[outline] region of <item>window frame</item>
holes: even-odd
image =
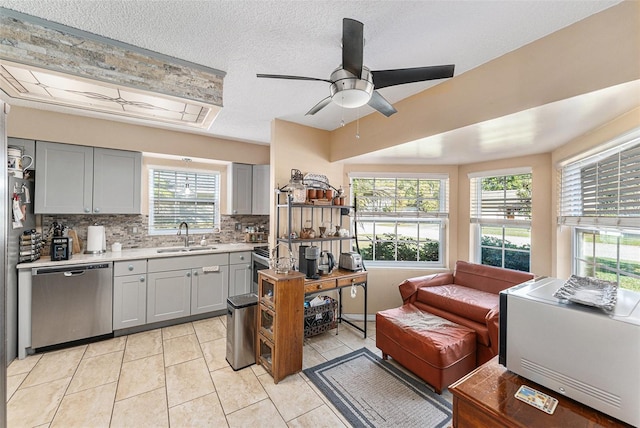
[[[377,243],[394,242],[394,260],[364,260],[366,264],[372,267],[432,268],[443,268],[446,263],[445,259],[447,242],[447,238],[449,191],[449,175],[441,173],[363,173],[353,172],[349,174],[350,184],[353,190],[353,179],[392,180],[396,180],[394,190],[393,201],[398,200],[397,180],[438,180],[440,187],[438,198],[438,211],[414,211],[374,212],[363,212],[356,210],[356,214],[353,220],[358,228],[355,234],[359,235],[363,224],[370,224],[375,237],[376,224],[385,223],[392,223],[395,231],[395,237],[392,241],[384,240],[371,240],[372,250],[372,257],[375,253],[375,247]],[[420,224],[436,224],[438,228],[438,261],[398,260],[398,239],[397,226],[403,223],[416,223],[417,239],[408,241],[417,245],[416,260],[420,254],[420,246],[429,241],[421,240],[420,233]],[[351,195],[351,205],[356,206],[356,195],[354,190]],[[420,197],[415,200],[419,204]],[[427,200],[435,200],[428,197]]]
[[[220,203],[221,197],[220,193],[221,185],[221,172],[216,170],[193,169],[159,165],[148,165],[148,172],[148,234],[156,236],[177,234],[178,227],[181,222],[176,220],[175,227],[170,229],[157,229],[154,224],[154,195],[156,189],[154,179],[154,171],[159,171],[178,174],[187,174],[196,176],[201,175],[215,176],[215,198],[213,198],[213,227],[209,228],[196,227],[189,223],[189,234],[200,234],[211,233],[220,228]],[[196,198],[192,198],[195,206],[197,203]],[[207,199],[203,199],[202,202],[207,202]],[[170,199],[178,199],[176,198],[167,198]]]
[[[531,186],[533,186],[533,173],[531,167],[524,167],[500,170],[478,172],[469,174],[470,184],[470,226],[471,230],[470,257],[475,263],[482,264],[482,248],[499,248],[501,252],[501,267],[505,268],[506,263],[505,250],[523,253],[528,253],[528,259],[529,273],[531,270],[531,258],[532,250],[531,246],[533,195],[528,198],[529,210],[529,215],[524,218],[509,218],[506,209],[502,218],[496,217],[482,217],[482,179],[526,175],[530,175]],[[507,248],[505,244],[507,229],[520,229],[527,230],[529,237],[529,250]],[[501,247],[489,247],[482,244],[482,227],[492,227],[501,229]],[[503,200],[505,208],[509,205],[505,187]]]

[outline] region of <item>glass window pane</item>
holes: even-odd
[[[399,240],[402,239],[411,239],[417,241],[418,237],[418,223],[397,223],[397,227],[396,232]]]
[[[628,289],[633,291],[640,292],[640,279],[638,278],[622,275],[620,276],[620,281],[619,286],[622,288]]]
[[[507,268],[527,272],[529,272],[530,268],[530,252],[515,251],[505,250],[505,254],[504,267]]]
[[[501,248],[503,244],[503,231],[501,227],[481,226],[481,245],[484,246],[498,247]]]
[[[399,240],[397,246],[397,260],[402,261],[418,261],[418,246],[417,242],[413,241],[405,240]]]
[[[485,265],[495,266],[502,267],[502,250],[498,249],[491,248],[487,248],[483,247],[481,250],[481,263]]]
[[[531,241],[530,236],[530,230],[523,228],[505,228],[504,231],[504,241],[505,248],[511,248],[525,250],[529,250]]]
[[[395,254],[396,247],[394,242],[378,242],[375,246],[375,260],[382,261],[391,261],[396,260],[396,252]]]
[[[421,261],[438,261],[440,256],[439,251],[439,242],[436,240],[429,240],[429,241],[421,243],[420,248],[419,257]]]
[[[440,236],[440,223],[435,223],[431,222],[429,223],[421,223],[419,226],[419,232],[420,240],[423,241],[428,239],[438,241]]]

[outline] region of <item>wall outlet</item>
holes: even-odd
[[[131,230],[132,235],[133,234],[137,234],[138,232],[138,228],[137,226],[133,226]]]
[[[237,231],[241,231],[242,229],[242,224],[240,223],[235,223],[235,230]]]

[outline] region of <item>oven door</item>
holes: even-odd
[[[252,252],[252,273],[253,279],[251,292],[258,294],[258,270],[269,269],[269,263],[268,258],[262,256]]]

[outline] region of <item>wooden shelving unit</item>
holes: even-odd
[[[304,280],[304,274],[292,271],[287,274],[279,274],[270,269],[258,271],[258,291],[259,295],[258,316],[258,331],[256,347],[256,360],[273,377],[275,384],[288,375],[302,371],[303,334],[304,309],[303,305],[305,289]]]

